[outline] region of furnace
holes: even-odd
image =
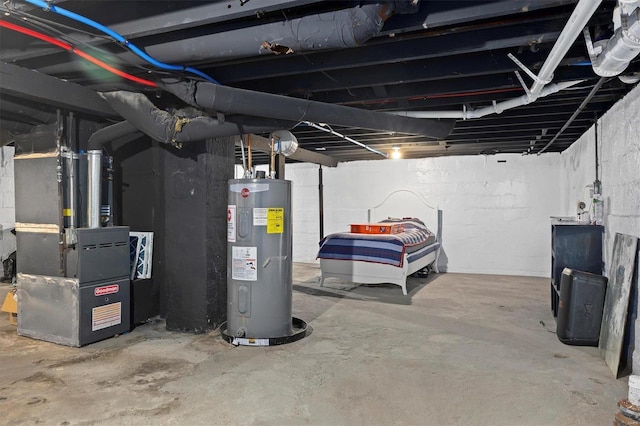
[[[34,132],[16,137],[15,174],[16,196],[18,334],[38,339],[71,346],[83,346],[130,330],[130,292],[129,227],[113,226],[111,212],[110,168],[102,169],[103,162],[109,165],[109,158],[103,158],[101,151],[73,152],[73,143],[76,132],[72,117],[65,121],[59,116],[57,124],[41,126]]]

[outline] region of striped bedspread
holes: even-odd
[[[415,252],[435,242],[435,237],[420,221],[394,221],[394,223],[401,223],[405,225],[405,231],[397,234],[373,234],[337,233],[329,235],[320,241],[320,248],[317,257],[323,259],[353,260],[386,264],[397,266],[402,266],[405,253]]]

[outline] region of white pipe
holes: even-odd
[[[488,106],[476,109],[453,111],[404,111],[388,112],[391,114],[417,118],[442,118],[471,119],[480,118],[494,113],[499,114],[506,110],[531,103],[540,98],[553,94],[582,82],[583,80],[570,81],[547,85],[534,97],[525,94],[521,96]]]
[[[562,31],[548,56],[538,74],[538,80],[535,81],[530,90],[533,96],[540,92],[547,83],[552,80],[554,72],[586,25],[600,4],[602,0],[580,0]]]
[[[593,14],[603,0],[580,0],[570,17],[549,54],[528,93],[519,97],[498,103],[494,101],[493,105],[473,110],[451,111],[397,111],[390,114],[419,118],[444,118],[467,119],[479,118],[494,113],[499,114],[505,110],[532,103],[540,97],[544,97],[577,84],[583,80],[565,82],[549,85],[549,83],[553,78],[553,74],[564,57],[586,25]]]
[[[629,15],[635,9],[640,7],[640,1],[636,0],[618,0],[619,5],[622,12],[620,13]]]
[[[604,77],[609,77],[617,75],[623,72],[634,58],[640,54],[640,10],[638,6],[640,2],[631,3],[627,3],[626,9],[622,8],[624,3],[620,2],[621,18],[622,25],[616,29],[613,36],[608,40],[603,40],[596,43],[593,48],[590,48],[590,56],[594,72],[598,75]]]

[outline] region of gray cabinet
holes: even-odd
[[[602,249],[602,238],[605,227],[598,225],[587,225],[570,222],[552,223],[552,254],[550,291],[551,295],[551,308],[555,318],[557,315],[560,292],[562,272],[565,267],[579,271],[602,274],[603,270]]]

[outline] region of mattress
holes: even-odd
[[[321,240],[317,258],[324,259],[353,260],[386,264],[400,267],[403,263],[405,253],[410,254],[409,262],[420,258],[434,250],[439,246],[433,233],[421,222],[415,219],[389,219],[380,223],[392,221],[404,224],[404,232],[395,234],[361,234],[348,232],[331,234]]]

